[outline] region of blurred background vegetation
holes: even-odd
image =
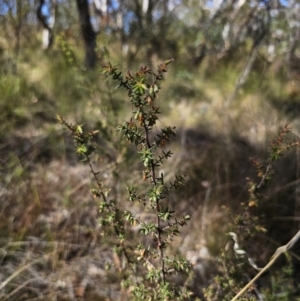
[[[167,75],[158,100],[162,113],[160,124],[176,126],[179,138],[171,145],[175,154],[166,168],[168,173],[179,170],[187,175],[186,187],[173,199],[175,208],[191,215],[191,221],[176,242],[173,251],[189,257],[195,268],[195,282],[191,287],[197,297],[205,299],[202,290],[210,285],[214,276],[221,272],[216,259],[228,241],[227,233],[235,226],[242,237],[246,226],[236,221],[232,214],[239,214],[241,202],[247,202],[248,196],[246,177],[255,177],[255,171],[248,157],[256,157],[266,161],[269,144],[281,126],[292,123],[292,139],[298,139],[300,128],[300,47],[300,2],[296,0],[248,0],[209,1],[179,0],[94,0],[0,0],[0,175],[0,264],[1,300],[126,300],[126,295],[119,286],[117,273],[119,262],[110,251],[98,225],[98,206],[90,194],[91,183],[88,167],[77,160],[71,137],[54,119],[58,113],[71,122],[82,124],[89,128],[99,129],[99,163],[104,181],[120,199],[124,198],[125,184],[139,180],[139,166],[114,128],[128,116],[131,108],[125,101],[127,97],[101,74],[101,62],[108,61],[118,64],[123,71],[134,70],[145,64],[155,69],[158,63],[166,59],[175,59]],[[300,199],[300,162],[299,151],[287,153],[274,167],[275,175],[271,184],[264,190],[265,202],[255,210],[267,232],[256,234],[255,240],[244,241],[243,246],[262,267],[277,247],[287,242],[299,229]],[[265,299],[253,300],[299,300],[299,258],[295,248],[292,258],[288,256],[262,280],[258,287]],[[248,267],[242,280],[247,282],[256,272]],[[224,300],[216,292],[214,300]],[[5,282],[13,274],[13,278]]]

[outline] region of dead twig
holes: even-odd
[[[293,247],[295,243],[299,240],[300,236],[300,229],[294,236],[287,244],[282,246],[278,248],[270,259],[269,263],[246,285],[231,301],[235,301],[245,293],[262,274],[270,268],[281,254],[286,252]]]

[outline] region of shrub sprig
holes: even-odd
[[[172,156],[172,152],[166,149],[169,143],[176,135],[176,128],[169,126],[156,130],[157,122],[161,113],[158,104],[158,96],[161,82],[164,78],[164,74],[172,60],[159,64],[156,73],[144,65],[135,73],[128,71],[125,76],[109,63],[103,66],[103,73],[118,81],[118,87],[124,87],[127,91],[129,100],[132,106],[132,115],[129,120],[118,126],[118,130],[122,133],[122,137],[135,146],[142,164],[141,181],[147,181],[149,185],[146,193],[139,195],[137,187],[127,187],[128,199],[132,202],[142,203],[148,210],[153,211],[156,217],[155,221],[143,221],[128,210],[124,213],[125,219],[132,225],[139,225],[140,234],[152,237],[152,243],[148,245],[140,244],[136,249],[137,261],[143,263],[147,270],[144,276],[143,284],[149,283],[150,287],[142,285],[135,286],[131,294],[137,299],[146,298],[146,300],[172,300],[179,297],[178,301],[189,299],[190,293],[181,291],[172,285],[170,275],[176,272],[188,272],[190,265],[186,260],[167,257],[165,249],[179,232],[179,227],[184,226],[190,217],[186,215],[179,219],[174,216],[175,211],[170,208],[167,201],[170,191],[178,188],[184,184],[184,176],[176,175],[175,180],[167,184],[164,180],[164,174],[158,171],[165,161]]]
[[[72,125],[65,121],[61,116],[57,116],[60,123],[70,130],[76,146],[76,152],[89,166],[96,184],[92,191],[95,198],[99,198],[100,224],[108,231],[109,225],[113,228],[118,241],[115,249],[122,253],[127,260],[128,265],[125,266],[122,281],[123,287],[128,289],[134,300],[190,300],[191,293],[185,288],[174,284],[172,278],[174,274],[188,274],[190,267],[189,262],[181,257],[168,257],[166,248],[190,218],[188,215],[178,218],[168,202],[170,192],[184,185],[184,175],[175,175],[175,180],[165,183],[164,174],[158,170],[172,155],[171,151],[167,149],[171,140],[176,137],[176,128],[169,126],[157,130],[157,123],[161,113],[158,104],[158,96],[161,84],[168,66],[173,60],[168,60],[158,65],[156,72],[145,66],[141,67],[136,73],[128,71],[125,75],[109,63],[103,66],[103,74],[110,77],[118,82],[117,88],[124,88],[127,92],[132,111],[131,117],[122,124],[118,124],[117,130],[122,134],[122,138],[132,144],[141,163],[141,169],[140,184],[127,187],[128,201],[143,205],[143,211],[150,211],[155,218],[151,221],[144,220],[140,215],[132,213],[130,209],[122,210],[118,199],[112,200],[108,198],[109,193],[104,188],[98,173],[94,168],[92,156],[96,148],[94,140],[99,131],[86,131],[82,125]],[[131,235],[132,226],[138,226],[140,235],[145,236],[134,246],[135,242],[128,239]],[[146,191],[140,188],[146,184]]]

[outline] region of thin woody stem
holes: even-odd
[[[101,196],[106,204],[108,205],[108,202],[104,192],[103,191],[101,183],[98,178],[97,173],[98,172],[95,172],[94,168],[89,156],[86,155],[86,158],[90,168],[92,174],[97,184],[97,186],[101,195]],[[131,263],[131,261],[128,253],[125,246],[124,247],[124,243],[121,243],[121,248],[124,255],[128,263]],[[118,238],[121,233],[117,225],[114,223],[113,227],[115,232]],[[112,212],[111,208],[112,207],[108,206],[110,212]],[[112,211],[115,213],[115,210]]]
[[[161,275],[163,284],[165,284],[166,279],[164,278],[166,277],[165,273],[165,269],[164,254],[162,238],[161,231],[162,233],[161,224],[161,219],[158,213],[160,212],[159,199],[157,199],[156,202],[157,225],[157,237],[159,253],[161,265]],[[155,173],[155,165],[152,159],[151,162],[151,175],[153,186],[156,187],[157,185]],[[150,150],[151,146],[149,138],[149,130],[144,121],[143,123],[143,127],[144,127],[146,142],[148,150],[149,148]]]
[[[260,182],[256,187],[256,189],[260,189],[264,184],[266,180],[266,179],[270,172],[272,167],[271,163],[269,163],[263,176]]]

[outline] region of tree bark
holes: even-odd
[[[81,30],[84,42],[85,48],[85,63],[87,68],[90,69],[94,68],[96,64],[97,60],[97,56],[95,48],[96,48],[96,37],[97,35],[92,26],[90,17],[88,0],[76,0],[79,15]]]

